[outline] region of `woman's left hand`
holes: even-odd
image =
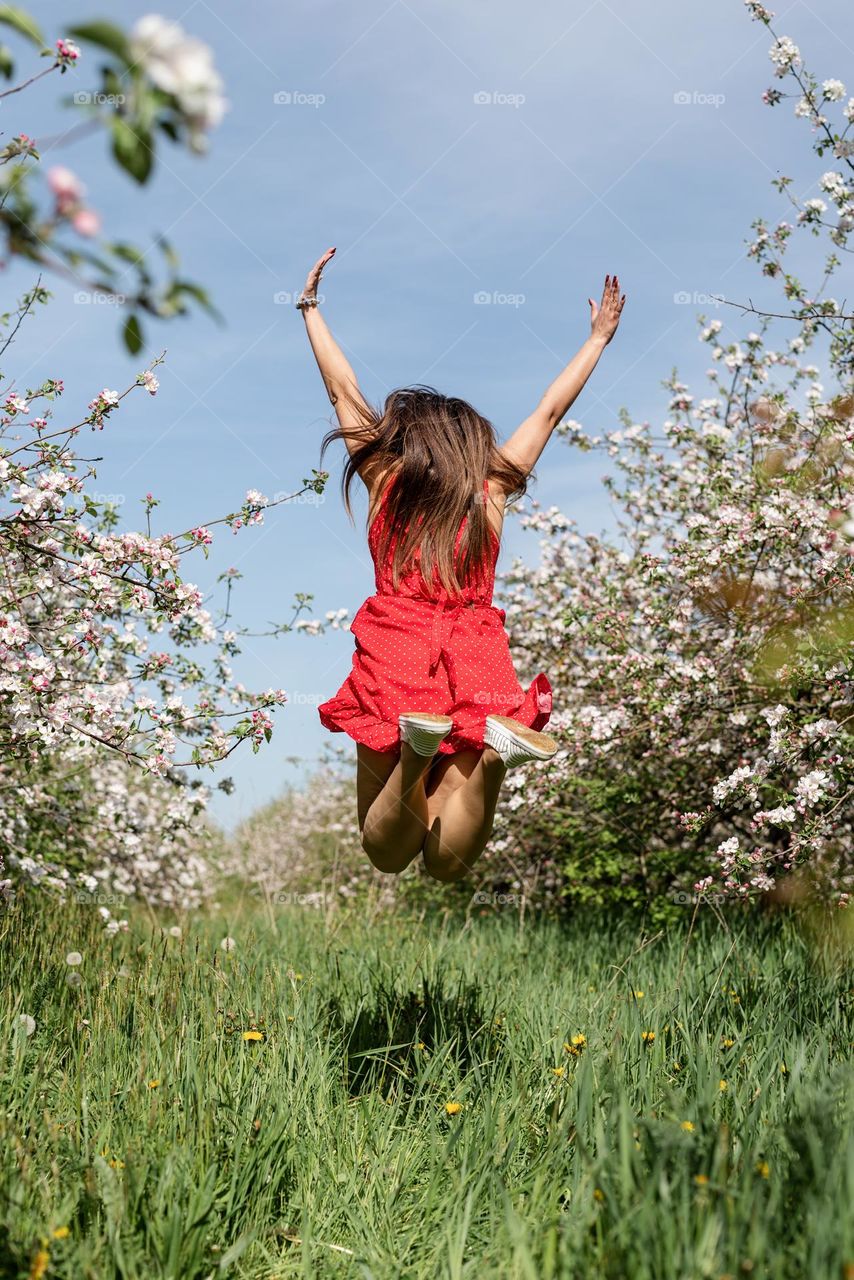
[[[601,302],[597,305],[592,298],[588,299],[591,309],[591,336],[600,339],[607,344],[611,340],[619,325],[622,310],[626,300],[626,295],[620,295],[619,277],[606,275]]]

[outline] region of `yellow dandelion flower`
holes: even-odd
[[[688,1132],[692,1132],[696,1129],[694,1123],[689,1120],[682,1121],[680,1126],[683,1131]]]
[[[785,1074],[788,1073],[788,1069],[786,1064],[781,1062],[780,1067],[780,1072]]]
[[[552,1070],[553,1074],[558,1077],[562,1077],[564,1075],[565,1069],[562,1065],[557,1067],[553,1067]]]
[[[154,1089],[160,1086],[161,1082],[160,1079],[154,1079],[149,1081],[147,1087],[150,1089]]]
[[[45,1274],[50,1258],[49,1252],[45,1249],[40,1249],[34,1257],[29,1275],[29,1280],[41,1280]]]
[[[108,1163],[111,1168],[118,1169],[123,1169],[125,1166],[124,1162],[118,1159],[111,1159]]]
[[[706,1186],[709,1182],[709,1178],[705,1175],[700,1174],[695,1176],[694,1181],[698,1186]]]
[[[725,1092],[728,1088],[728,1084],[726,1080],[720,1079],[718,1087],[720,1092]]]
[[[62,1226],[55,1229],[52,1233],[54,1239],[66,1239],[70,1234],[70,1228],[67,1226]]]
[[[682,1070],[681,1065],[678,1061],[673,1061],[673,1070],[678,1072]]]
[[[416,1046],[418,1050],[425,1050],[426,1046],[424,1041],[419,1041]]]
[[[456,1115],[463,1109],[460,1103],[454,1101],[450,1101],[445,1103],[445,1110],[448,1115]]]
[[[601,1189],[597,1187],[594,1189],[593,1194],[594,1199],[598,1202],[603,1202],[605,1198],[604,1194]]]
[[[587,1044],[586,1036],[580,1033],[572,1037],[571,1044],[577,1048],[582,1048]]]
[[[735,1041],[731,1038],[723,1038],[721,1043],[723,1048],[730,1048],[734,1046]]]
[[[294,1022],[294,1016],[290,1015],[287,1016],[287,1021],[290,1022]]]
[[[249,1030],[242,1033],[242,1040],[247,1041],[256,1042],[264,1040],[264,1034],[257,1030]]]
[[[643,999],[646,993],[642,990],[634,990],[633,993],[635,999]]]
[[[756,1166],[756,1170],[763,1178],[768,1179],[770,1172],[770,1167],[767,1161],[759,1161]]]
[[[655,1031],[647,1030],[642,1033],[642,1039],[647,1045],[651,1044],[655,1041],[656,1035]]]

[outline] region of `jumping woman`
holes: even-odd
[[[322,723],[333,732],[345,732],[357,742],[357,808],[363,847],[378,870],[399,874],[421,853],[427,873],[441,881],[459,880],[471,869],[489,839],[505,770],[554,756],[558,744],[543,732],[553,707],[550,683],[541,673],[524,692],[516,676],[504,627],[505,613],[491,604],[505,506],[525,492],[527,480],[554,430],[578,396],[618,327],[624,301],[617,277],[607,276],[600,304],[590,299],[591,335],[543,396],[537,408],[500,447],[491,423],[464,401],[421,386],[392,391],[381,410],[373,410],[361,394],[354,373],[318,310],[317,290],[322,271],[335,254],[333,247],[312,267],[299,302],[308,337],[339,424],[323,441],[343,440],[348,452],[341,489],[350,515],[350,486],[357,475],[369,491],[368,541],[375,568],[376,592],[360,607],[351,625],[356,644],[351,672],[337,694],[318,708]]]

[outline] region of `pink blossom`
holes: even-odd
[[[46,176],[49,187],[59,201],[76,204],[80,201],[85,193],[85,187],[79,178],[69,169],[63,166],[53,166],[48,171]]]
[[[80,58],[80,49],[74,42],[66,38],[61,38],[56,41],[57,60],[63,67],[74,64]]]
[[[72,225],[75,231],[83,237],[92,237],[98,235],[101,229],[101,217],[95,210],[88,208],[80,208],[73,215],[71,219]]]

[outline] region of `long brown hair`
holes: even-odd
[[[464,400],[444,395],[431,387],[418,385],[391,391],[381,410],[352,400],[359,426],[354,430],[332,429],[323,440],[323,452],[334,440],[356,436],[358,443],[347,458],[342,478],[342,492],[346,509],[351,516],[350,489],[356,474],[384,476],[387,496],[386,509],[377,552],[380,559],[387,559],[393,543],[391,563],[393,585],[397,587],[402,575],[413,566],[417,554],[420,571],[427,582],[438,580],[450,595],[458,595],[465,584],[477,576],[489,554],[491,530],[483,497],[485,481],[497,480],[508,500],[524,494],[527,474],[500,453],[493,425]],[[456,537],[465,516],[467,522],[455,557]]]

